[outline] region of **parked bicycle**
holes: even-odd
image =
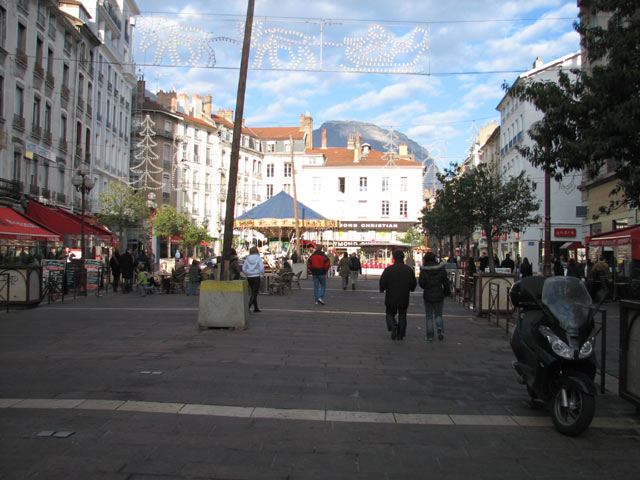
[[[49,305],[59,299],[64,303],[63,275],[63,271],[50,271],[45,283],[40,299],[43,300],[46,296],[47,302]]]

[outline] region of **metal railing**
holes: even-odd
[[[6,311],[9,312],[10,298],[10,288],[11,278],[10,273],[0,273],[0,304],[6,305]]]
[[[619,374],[619,396],[629,401],[638,407],[640,404],[640,383],[637,370],[640,366],[637,361],[640,350],[640,302],[628,300],[620,300],[620,351]]]
[[[500,319],[503,315],[505,319],[505,332],[508,333],[510,324],[512,320],[512,315],[515,310],[511,302],[511,298],[507,293],[506,298],[506,308],[502,308],[501,297],[501,285],[498,283],[490,283],[489,286],[488,312],[487,314],[489,323],[494,316],[496,321],[496,326],[500,326]]]

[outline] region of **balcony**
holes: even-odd
[[[112,84],[113,83],[109,82],[107,84],[107,91],[110,92],[112,91]]]
[[[173,140],[174,136],[172,131],[161,129],[156,132],[156,135],[172,140]]]
[[[65,194],[58,192],[57,191],[55,195],[55,199],[58,203],[65,204],[66,204],[66,198]]]
[[[45,84],[48,89],[53,89],[55,85],[55,78],[52,73],[48,72],[46,74],[45,80]]]
[[[39,194],[40,189],[39,188],[37,185],[30,184],[28,189],[29,195],[34,196],[38,196]]]
[[[16,65],[22,69],[25,70],[28,66],[28,57],[25,51],[21,49],[16,49],[15,60]]]
[[[52,132],[50,131],[45,131],[43,135],[43,142],[48,145],[50,146],[52,143]]]
[[[33,74],[34,72],[34,78],[40,79],[40,80],[44,79],[45,74],[44,73],[44,69],[40,64],[36,63],[34,66]]]
[[[58,148],[61,152],[66,153],[67,153],[67,140],[63,138],[61,138],[60,140],[59,138]]]
[[[18,181],[13,181],[7,180],[0,178],[0,196],[9,197],[18,200],[21,196],[23,188],[23,184]]]
[[[46,188],[42,187],[41,190],[40,196],[45,199],[50,201],[52,192]]]
[[[62,99],[68,101],[70,97],[70,92],[69,88],[65,85],[63,85],[62,84],[60,93]]]
[[[87,104],[86,111],[87,116],[90,117],[92,116],[92,109],[91,105]]]
[[[31,130],[31,136],[37,139],[40,139],[41,137],[42,132],[41,127],[40,125],[32,125]]]
[[[17,114],[14,114],[13,121],[13,128],[18,131],[23,132],[25,131],[25,118]]]
[[[76,105],[78,110],[80,111],[84,111],[84,101],[82,98],[78,98],[77,101],[77,105]]]

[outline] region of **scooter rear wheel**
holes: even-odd
[[[552,420],[557,430],[564,435],[572,436],[576,436],[582,433],[590,424],[593,418],[595,411],[595,400],[594,396],[586,393],[574,385],[569,385],[563,388],[566,393],[568,406],[563,405],[563,389],[559,389],[555,394],[553,398],[552,411]]]

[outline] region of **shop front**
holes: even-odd
[[[640,299],[640,226],[628,227],[598,234],[587,237],[585,241],[587,248],[587,256],[595,263],[601,256],[605,257],[611,268],[614,285],[614,298],[627,298]]]

